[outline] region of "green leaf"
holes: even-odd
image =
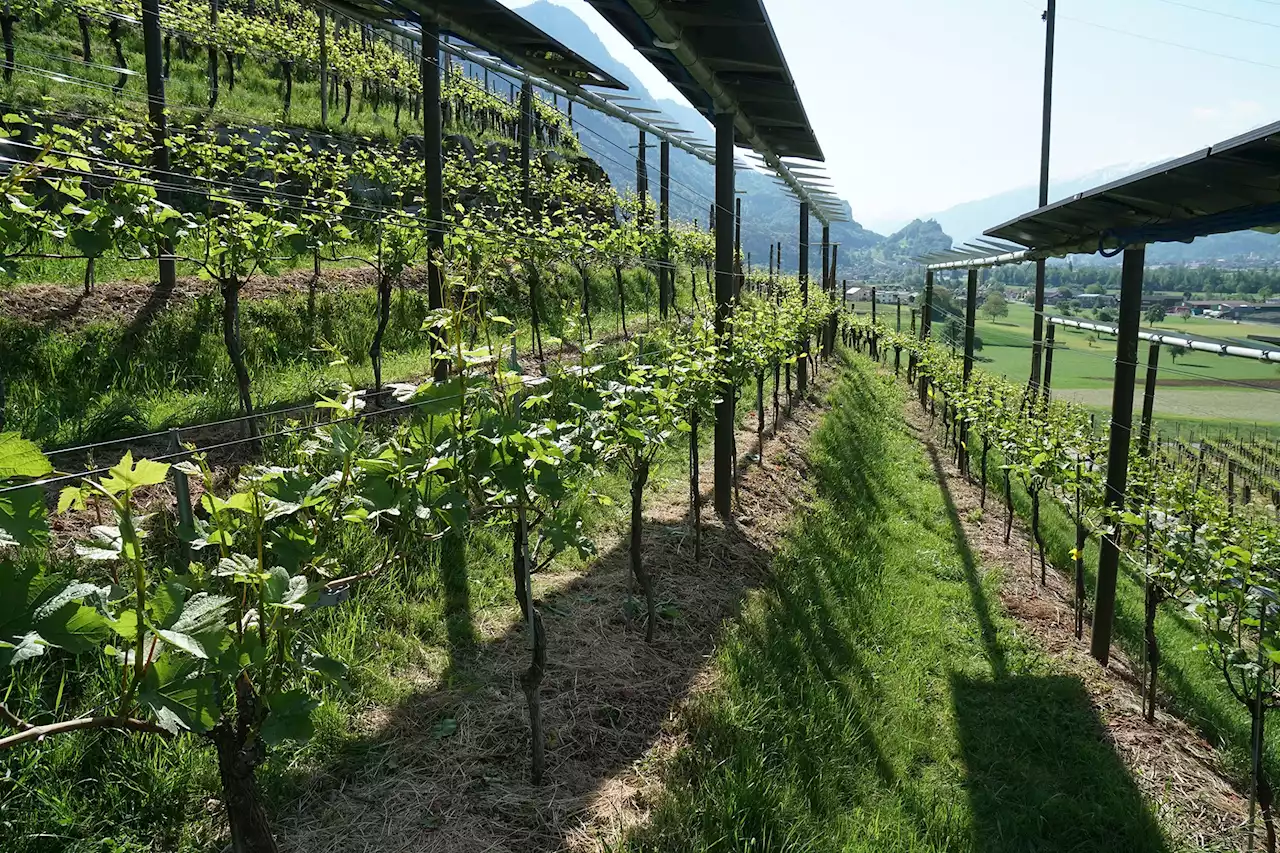
[[[159,725],[172,732],[187,730],[197,733],[206,732],[216,724],[220,711],[212,677],[200,674],[198,662],[189,658],[177,658],[165,653],[159,655],[148,669],[138,696],[139,702],[153,713]]]
[[[42,477],[54,471],[52,465],[35,444],[21,437],[18,433],[0,433],[0,481],[17,478]]]
[[[233,600],[231,597],[199,592],[192,596],[184,605],[179,616],[170,627],[175,631],[192,635],[202,635],[221,630],[226,627],[228,615],[226,611]]]
[[[431,735],[433,738],[440,739],[451,736],[456,733],[459,724],[455,718],[447,717],[438,721],[431,729]]]
[[[0,639],[0,671],[29,659],[42,655],[47,644],[37,632],[29,632],[21,636],[5,640]]]
[[[25,547],[42,544],[48,540],[48,528],[45,513],[44,494],[38,486],[33,486],[0,494],[0,546],[20,546]]]
[[[119,464],[109,469],[109,476],[101,481],[102,487],[113,495],[140,487],[160,484],[167,478],[169,468],[167,464],[154,462],[144,459],[134,463],[130,450],[124,456]]]
[[[306,664],[309,671],[326,680],[339,686],[344,692],[350,689],[347,679],[348,669],[344,663],[333,658],[321,655],[313,655],[307,660]]]
[[[260,733],[263,741],[269,745],[276,745],[288,740],[305,741],[314,735],[314,726],[311,714],[321,704],[318,700],[301,690],[296,689],[268,697],[267,701],[269,713]]]
[[[178,631],[167,629],[161,629],[156,632],[165,642],[186,653],[200,659],[207,659],[208,655],[203,647],[194,637]]]
[[[109,620],[95,608],[83,605],[74,600],[68,600],[52,609],[44,607],[38,611],[36,627],[42,638],[50,644],[75,654],[91,651],[107,640],[110,635]],[[79,585],[88,586],[91,591],[97,589],[89,585]],[[79,598],[86,593],[81,592]]]

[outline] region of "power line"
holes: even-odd
[[[1175,0],[1156,0],[1166,4],[1238,21],[1270,27],[1280,29],[1280,24],[1273,22],[1235,15],[1217,10],[1204,8]]]

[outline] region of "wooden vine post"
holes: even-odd
[[[532,82],[526,79],[522,85],[520,99],[520,122],[519,126],[520,140],[521,195],[525,215],[529,217],[532,227],[533,206],[531,176],[532,138],[533,132],[533,93]],[[529,268],[529,294],[532,331],[540,362],[544,361],[541,336],[539,310],[539,277],[531,262]]]
[[[821,242],[822,264],[821,292],[827,294],[831,285],[831,279],[830,254],[831,250],[830,241],[830,225],[824,224],[822,228]],[[830,358],[830,346],[827,339],[826,330],[824,326],[819,343],[819,348],[823,358]]]
[[[323,6],[317,7],[319,26],[319,85],[321,120],[321,126],[327,126],[328,120],[328,87],[327,12]]]
[[[1055,335],[1056,325],[1050,324],[1047,329],[1044,344],[1043,371],[1043,396],[1046,407],[1050,399]]]
[[[1150,444],[1159,361],[1160,346],[1159,342],[1152,342],[1149,347],[1144,387],[1143,406],[1139,442],[1139,451],[1141,455],[1148,456],[1150,452]]]

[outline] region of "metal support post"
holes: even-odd
[[[934,279],[934,272],[930,269],[926,274],[925,301],[921,316],[920,329],[920,335],[922,340],[929,338],[931,334]]]
[[[328,59],[327,10],[322,6],[317,6],[319,22],[319,85],[321,120],[322,127],[328,124]]]
[[[1105,497],[1108,510],[1116,515],[1123,511],[1126,496],[1129,447],[1132,429],[1133,399],[1136,368],[1145,248],[1138,247],[1125,249],[1123,259],[1116,356]],[[1102,538],[1097,576],[1097,584],[1091,640],[1091,654],[1104,666],[1108,663],[1116,603],[1116,591],[1120,552],[1118,539],[1119,531],[1112,527]]]
[[[823,293],[827,292],[831,284],[830,259],[830,229],[829,225],[823,225],[822,230],[822,242],[821,246],[822,256],[822,274],[821,289]]]
[[[1047,329],[1043,366],[1043,391],[1044,399],[1047,403],[1050,397],[1051,387],[1056,325],[1050,324]]]
[[[809,226],[810,212],[808,203],[802,202],[800,206],[799,227],[799,280],[802,303],[806,307],[808,303],[808,273],[810,246],[809,239]],[[797,377],[797,394],[803,397],[807,390],[808,374],[808,366],[807,361],[810,348],[810,340],[807,330],[802,333],[798,348]]]
[[[719,346],[728,347],[728,323],[733,287],[733,222],[729,214],[733,210],[735,198],[734,147],[735,133],[735,114],[728,112],[716,114],[716,174],[715,199],[719,214],[715,220],[715,303],[715,330]],[[731,515],[735,405],[733,389],[727,386],[727,376],[723,381],[719,400],[715,407],[714,450],[714,486],[713,500],[716,511],[727,520]]]
[[[734,244],[734,296],[735,300],[739,299],[741,291],[742,271],[741,229],[742,213],[742,198],[736,196],[734,222],[735,229]]]
[[[963,384],[966,388],[970,382],[974,361],[975,331],[978,276],[978,271],[975,267],[968,270],[965,324],[965,347],[963,369]]]
[[[832,311],[828,324],[827,333],[826,354],[828,358],[832,355],[836,346],[836,341],[838,333],[838,319],[836,311]],[[832,260],[829,272],[829,279],[827,290],[834,296],[838,264],[838,256],[839,244],[832,246]]]
[[[444,281],[441,263],[444,248],[443,157],[443,136],[441,102],[441,73],[438,61],[439,25],[424,15],[422,22],[422,40],[420,62],[422,101],[425,185],[427,214],[431,227],[428,233],[428,296],[430,309],[437,310],[443,307],[443,291]],[[437,381],[443,381],[448,375],[448,362],[441,360],[433,364],[433,374]]]
[[[636,185],[641,207],[640,212],[640,222],[642,226],[647,224],[648,216],[647,202],[649,190],[647,163],[647,136],[644,130],[639,130],[636,164]]]
[[[160,0],[143,0],[142,11],[149,123],[152,137],[152,164],[158,174],[166,174],[170,169],[165,108],[165,92],[163,70],[163,39],[160,22]],[[172,291],[176,286],[176,268],[171,241],[166,236],[159,239],[158,277],[161,291]],[[163,203],[169,203],[170,195],[167,190],[157,189],[157,199]]]
[[[902,329],[902,305],[900,293],[896,298],[896,330],[899,334]]]
[[[1157,381],[1160,344],[1153,341],[1149,346],[1144,388],[1143,406],[1140,432],[1139,451],[1142,456],[1148,456],[1154,411],[1154,405]]]
[[[526,211],[531,210],[531,161],[533,100],[532,83],[527,80],[522,83],[520,99],[520,145],[521,195],[522,203]]]
[[[662,265],[659,278],[659,316],[664,319],[668,316],[670,305],[674,297],[674,271],[671,267],[670,206],[670,168],[671,146],[669,140],[664,138],[661,143],[660,152],[660,211],[662,222]]]

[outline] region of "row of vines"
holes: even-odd
[[[402,36],[390,36],[336,14],[327,14],[323,30],[317,10],[296,0],[266,4],[175,0],[161,4],[161,25],[164,32],[164,74],[168,78],[175,44],[179,60],[194,61],[201,51],[207,56],[208,108],[216,107],[221,84],[234,91],[236,70],[249,56],[264,64],[280,78],[284,114],[289,115],[295,77],[319,84],[323,31],[326,97],[335,111],[344,104],[340,124],[349,119],[355,89],[376,114],[386,102],[394,107],[393,126],[400,127],[402,107],[408,106],[416,120],[420,114],[422,82],[415,45]],[[90,0],[23,0],[5,4],[1,14],[6,56],[2,72],[7,83],[16,69],[38,70],[16,60],[19,36],[25,31],[41,37],[74,19],[79,31],[79,57],[67,57],[116,77],[110,88],[118,95],[124,92],[136,70],[131,72],[126,40],[141,17],[141,6]],[[462,67],[447,63],[441,99],[447,124],[451,118],[465,119],[481,129],[515,137],[520,114],[514,90],[508,100],[467,77]],[[549,148],[575,144],[567,117],[552,105],[534,98],[534,134]],[[112,49],[110,64],[94,63],[93,29],[105,27]]]
[[[1043,403],[1028,398],[1026,387],[977,370],[965,382],[963,360],[933,341],[860,320],[849,339],[883,359],[892,351],[899,371],[905,356],[907,380],[918,388],[919,401],[940,418],[958,467],[981,480],[984,506],[989,482],[994,479],[1005,503],[1005,539],[1008,543],[1014,513],[1013,484],[1018,483],[1030,498],[1032,533],[1042,582],[1046,569],[1040,514],[1042,501],[1057,501],[1075,523],[1074,578],[1077,637],[1082,635],[1086,613],[1085,547],[1090,535],[1110,536],[1145,583],[1143,689],[1147,718],[1154,718],[1160,653],[1155,620],[1161,603],[1173,602],[1201,628],[1202,647],[1227,690],[1252,719],[1252,784],[1265,822],[1267,850],[1276,850],[1273,792],[1261,758],[1267,713],[1280,705],[1280,604],[1275,567],[1280,559],[1280,525],[1273,507],[1263,502],[1237,501],[1215,481],[1202,453],[1187,461],[1179,452],[1166,452],[1135,428],[1132,440],[1127,494],[1119,511],[1105,501],[1106,439],[1083,408],[1064,402]]]
[[[244,466],[230,489],[221,486],[203,455],[171,465],[126,456],[105,476],[79,480],[60,492],[55,513],[106,515],[77,546],[71,568],[43,555],[52,547],[44,488],[34,481],[53,472],[39,449],[10,433],[0,443],[0,669],[9,685],[0,718],[11,729],[0,749],[34,748],[47,738],[85,729],[108,729],[140,737],[202,737],[216,752],[234,850],[273,850],[275,844],[255,783],[255,771],[272,745],[310,737],[314,709],[345,680],[344,664],[308,645],[307,621],[322,608],[339,606],[403,567],[411,550],[482,526],[502,526],[511,541],[513,591],[530,638],[531,660],[521,680],[527,696],[532,734],[532,778],[539,782],[545,763],[538,690],[549,660],[531,579],[561,553],[595,551],[581,515],[600,469],[623,470],[631,481],[632,574],[646,601],[646,638],[652,640],[656,626],[654,583],[639,547],[645,486],[657,451],[685,432],[696,450],[698,421],[710,417],[718,397],[754,380],[763,413],[765,377],[795,362],[795,341],[826,329],[836,306],[826,294],[804,301],[795,283],[776,283],[771,296],[744,295],[724,341],[717,340],[709,312],[658,327],[606,358],[589,344],[575,363],[554,363],[541,375],[523,374],[512,362],[513,321],[484,309],[485,288],[463,268],[450,267],[449,284],[457,298],[425,324],[450,372],[448,379],[393,389],[405,416],[391,423],[363,417],[366,395],[351,389],[319,404],[333,416],[302,441],[283,446],[270,464]],[[58,720],[63,698],[48,659],[68,655],[95,657],[114,673],[115,694],[79,698],[98,713]],[[166,511],[143,513],[141,498],[175,476],[199,484],[195,523],[182,526]],[[334,555],[349,552],[349,539],[373,535],[368,566],[342,565]],[[690,487],[697,493],[697,454],[691,452]]]

